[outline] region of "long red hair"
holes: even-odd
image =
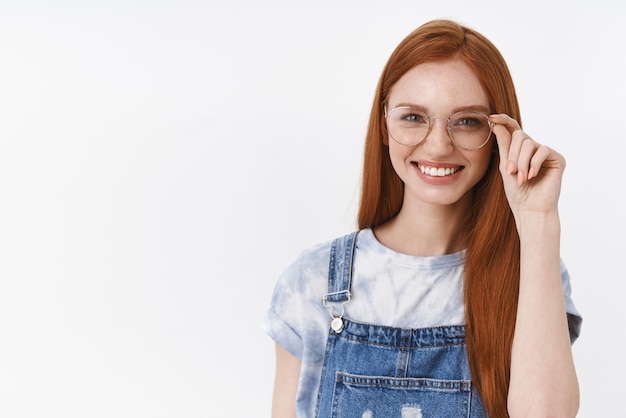
[[[464,273],[464,297],[466,317],[466,340],[469,362],[473,380],[490,418],[507,417],[507,399],[510,376],[511,350],[515,324],[519,287],[519,239],[513,216],[508,205],[498,168],[499,156],[494,151],[488,171],[475,187]],[[407,71],[422,63],[460,57],[474,70],[487,94],[493,113],[506,113],[521,123],[519,108],[513,82],[505,61],[495,46],[485,37],[473,30],[448,20],[435,20],[420,26],[400,43],[390,57],[379,81],[371,113],[366,137],[360,206],[358,216],[358,228],[374,228],[397,215],[402,205],[404,188],[402,182],[393,169],[389,156],[388,141],[384,115],[384,107],[392,87]]]

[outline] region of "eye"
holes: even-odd
[[[408,114],[403,117],[403,121],[404,120],[408,122],[422,122],[426,119],[423,116],[423,115],[412,113],[413,114]]]
[[[428,124],[428,116],[423,112],[414,109],[408,108],[398,109],[398,120],[406,123],[413,124]]]
[[[483,128],[488,125],[488,120],[486,116],[478,113],[462,113],[454,116],[451,120],[451,127],[454,128],[471,130]]]

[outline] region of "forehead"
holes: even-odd
[[[459,58],[449,60],[424,63],[412,68],[404,74],[392,88],[388,100],[391,109],[401,104],[405,105],[409,104],[422,106],[433,111],[443,111],[466,106],[472,106],[481,105],[489,108],[488,97],[477,76],[469,65]]]

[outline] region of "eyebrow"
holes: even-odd
[[[472,111],[484,113],[488,115],[488,114],[492,113],[489,107],[481,105],[467,105],[465,106],[460,106],[453,108],[451,115],[463,111]],[[404,107],[409,107],[420,110],[428,114],[429,114],[424,106],[410,103],[399,103],[393,108]]]

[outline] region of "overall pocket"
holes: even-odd
[[[428,379],[416,378],[402,378],[367,376],[361,376],[337,372],[332,402],[331,417],[336,418],[455,418],[468,416],[472,392],[470,381]]]

